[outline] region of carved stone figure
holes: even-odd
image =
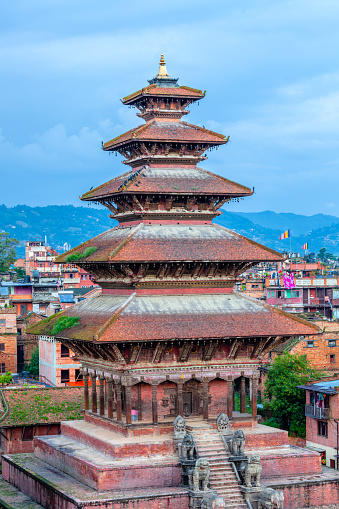
[[[202,509],[225,509],[226,505],[225,504],[225,500],[224,498],[217,495],[217,493],[213,492],[205,495],[202,501],[201,508]]]
[[[232,452],[235,456],[239,456],[244,454],[245,438],[244,432],[241,430],[236,430],[233,436],[232,443],[231,441]]]
[[[175,419],[173,423],[174,429],[174,434],[177,435],[182,435],[182,439],[185,436],[186,432],[186,422],[184,418],[180,415],[178,415]]]
[[[194,459],[196,449],[194,441],[192,434],[188,433],[187,433],[181,443],[179,447],[179,453],[180,459]]]
[[[209,461],[203,458],[199,458],[196,462],[194,469],[191,471],[190,480],[190,489],[197,491],[208,491],[209,479],[210,472]]]
[[[244,478],[246,487],[250,487],[253,485],[260,488],[260,476],[262,468],[260,461],[260,456],[256,454],[249,456],[247,464],[244,471]]]
[[[175,419],[173,423],[174,428],[174,432],[173,437],[175,448],[176,451],[180,451],[179,450],[180,445],[186,434],[186,422],[184,418],[180,415],[178,415]]]
[[[217,419],[217,428],[218,430],[222,435],[231,433],[230,432],[229,425],[229,419],[227,415],[223,413],[219,415],[219,416]]]
[[[281,491],[275,490],[271,488],[266,488],[259,494],[258,505],[258,509],[284,509],[284,493]]]

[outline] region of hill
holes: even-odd
[[[18,256],[24,256],[24,244],[26,240],[44,240],[47,236],[47,242],[58,251],[63,251],[63,246],[65,242],[74,247],[116,225],[118,223],[108,217],[109,211],[103,208],[64,206],[29,207],[25,205],[20,205],[10,208],[0,204],[0,231],[6,231],[19,240],[21,245],[18,251]],[[301,247],[305,242],[309,242],[309,251],[316,252],[323,247],[335,254],[339,255],[339,217],[318,214],[313,216],[307,216],[292,214],[279,214],[269,211],[257,213],[229,212],[223,209],[223,214],[217,218],[215,222],[267,246],[279,251],[288,250],[290,246],[290,239],[279,240],[279,236],[286,228],[292,231],[291,246],[294,251],[301,251]]]

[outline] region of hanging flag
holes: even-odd
[[[290,230],[288,230],[284,232],[279,236],[279,240],[285,239],[286,238],[290,238],[291,234],[290,236]]]
[[[284,273],[283,276],[283,282],[284,286],[286,289],[290,289],[295,288],[294,273],[288,274],[289,273]]]
[[[307,250],[308,248],[308,243],[306,242],[302,247],[303,250]]]

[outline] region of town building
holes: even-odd
[[[74,360],[74,354],[68,347],[53,338],[45,338],[39,340],[39,373],[40,377],[46,384],[54,386],[61,386],[66,384],[70,385],[74,385],[78,382],[82,383],[83,378],[80,370],[81,364]]]
[[[3,374],[7,372],[17,373],[17,335],[16,316],[16,312],[14,308],[7,308],[3,309],[0,309],[0,374]]]
[[[226,499],[226,506],[241,509],[247,508],[246,494],[229,462],[229,454],[215,425],[218,415],[231,425],[232,434],[241,427],[246,435],[246,451],[260,455],[264,485],[285,490],[286,509],[301,508],[301,500],[319,497],[328,488],[330,478],[334,491],[327,499],[333,506],[338,500],[339,475],[322,476],[319,453],[288,446],[287,432],[261,426],[257,419],[257,386],[262,358],[274,347],[290,338],[317,334],[316,326],[233,290],[240,274],[261,262],[281,262],[280,254],[213,223],[223,204],[230,200],[251,195],[253,190],[198,167],[206,158],[206,152],[229,142],[225,136],[182,120],[191,104],[204,98],[205,92],[181,85],[168,75],[162,56],[158,75],[145,87],[123,99],[124,105],[136,107],[145,123],[103,144],[104,151],[121,153],[130,169],[122,175],[84,194],[81,200],[102,203],[120,224],[57,258],[57,263],[68,263],[70,256],[76,257],[78,266],[91,274],[102,289],[102,294],[79,302],[61,313],[30,327],[29,331],[44,340],[60,342],[74,352],[84,373],[84,421],[61,423],[61,436],[35,438],[34,455],[8,455],[3,458],[3,478],[43,506],[92,507],[120,508],[124,507],[182,509],[202,507],[186,482],[176,451],[177,442],[173,441],[173,420],[184,415],[200,459],[210,460],[210,487]],[[246,412],[246,388],[251,385],[252,414]],[[234,392],[239,390],[240,412],[234,410]],[[297,478],[285,480],[292,474]]]
[[[305,407],[306,423],[306,447],[315,450],[321,454],[323,464],[333,468],[339,469],[339,431],[338,427],[339,423],[339,379],[315,383],[310,385],[301,386],[306,392],[306,403]]]

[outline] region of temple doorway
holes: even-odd
[[[185,417],[202,414],[202,394],[200,394],[202,389],[199,381],[192,379],[183,384],[183,413]]]

